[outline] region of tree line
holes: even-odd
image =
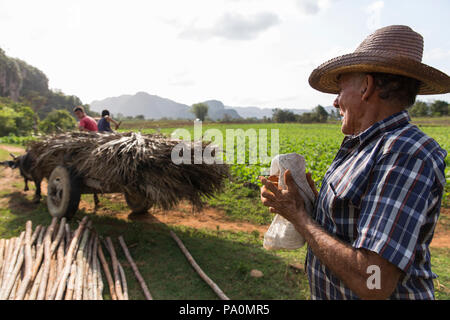
[[[417,100],[413,106],[409,110],[410,115],[414,117],[438,117],[447,116],[450,114],[449,110],[450,104],[445,101],[439,100],[429,103]]]
[[[232,119],[229,115],[225,114],[223,119],[218,122],[268,122],[283,123],[290,122],[311,123],[315,122],[320,123],[324,123],[330,118],[336,117],[335,116],[333,112],[330,116],[328,113],[320,104],[310,112],[300,114],[296,114],[292,111],[278,108],[272,109],[272,118],[264,117],[261,119],[252,118],[242,119]],[[195,114],[196,118],[202,121],[207,120],[208,110],[208,105],[204,103],[199,103],[192,105],[191,112]],[[339,115],[337,112],[336,116],[339,117]]]
[[[325,123],[330,117],[327,111],[321,105],[317,105],[311,112],[307,112],[300,114],[296,114],[289,110],[277,109],[279,108],[273,109],[272,121],[278,123],[292,122],[307,123]]]

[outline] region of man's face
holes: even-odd
[[[349,74],[342,74],[338,80],[338,84],[340,91],[337,97],[333,103],[334,107],[338,108],[342,117],[342,125],[341,129],[344,134],[349,135],[355,135],[360,127],[361,125],[361,120],[365,114],[361,104],[362,100],[362,95],[361,90],[364,79],[364,75],[351,73]]]
[[[75,111],[74,113],[79,120],[81,120],[85,115],[83,111],[79,110]]]

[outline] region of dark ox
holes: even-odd
[[[32,201],[36,203],[40,202],[41,196],[41,183],[45,176],[42,171],[35,167],[34,162],[33,156],[28,152],[25,154],[17,157],[11,153],[9,154],[14,158],[11,160],[0,162],[1,165],[7,166],[13,169],[19,168],[21,175],[24,179],[25,184],[24,191],[28,191],[28,181],[34,181],[36,188],[35,194]],[[94,193],[93,196],[96,210],[99,206],[100,202],[97,193]]]
[[[36,203],[40,202],[41,196],[41,183],[44,177],[42,172],[35,168],[34,167],[34,161],[31,155],[28,153],[17,157],[10,153],[14,160],[4,161],[0,163],[1,164],[7,166],[13,169],[19,168],[21,175],[24,179],[25,184],[24,191],[29,191],[28,185],[28,181],[32,181],[35,183],[36,189],[34,197],[32,201]]]

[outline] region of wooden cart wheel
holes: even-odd
[[[48,180],[47,197],[47,205],[51,216],[60,218],[61,217],[65,217],[69,219],[74,215],[78,208],[81,195],[78,179],[73,176],[68,169],[62,166],[57,166],[52,172]]]
[[[145,196],[138,193],[133,194],[131,193],[125,192],[124,194],[127,204],[132,211],[134,213],[143,214],[141,213],[145,213],[149,210],[148,209],[152,207],[152,202],[145,198]]]

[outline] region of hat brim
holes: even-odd
[[[424,95],[433,94],[442,94],[450,92],[450,77],[444,73],[434,68],[420,62],[400,56],[394,56],[391,52],[380,51],[368,52],[358,52],[337,57],[322,64],[312,72],[309,78],[309,83],[313,88],[322,92],[335,94],[339,93],[337,78],[339,74],[355,72],[376,72],[402,75],[419,80],[421,83],[418,94]]]

